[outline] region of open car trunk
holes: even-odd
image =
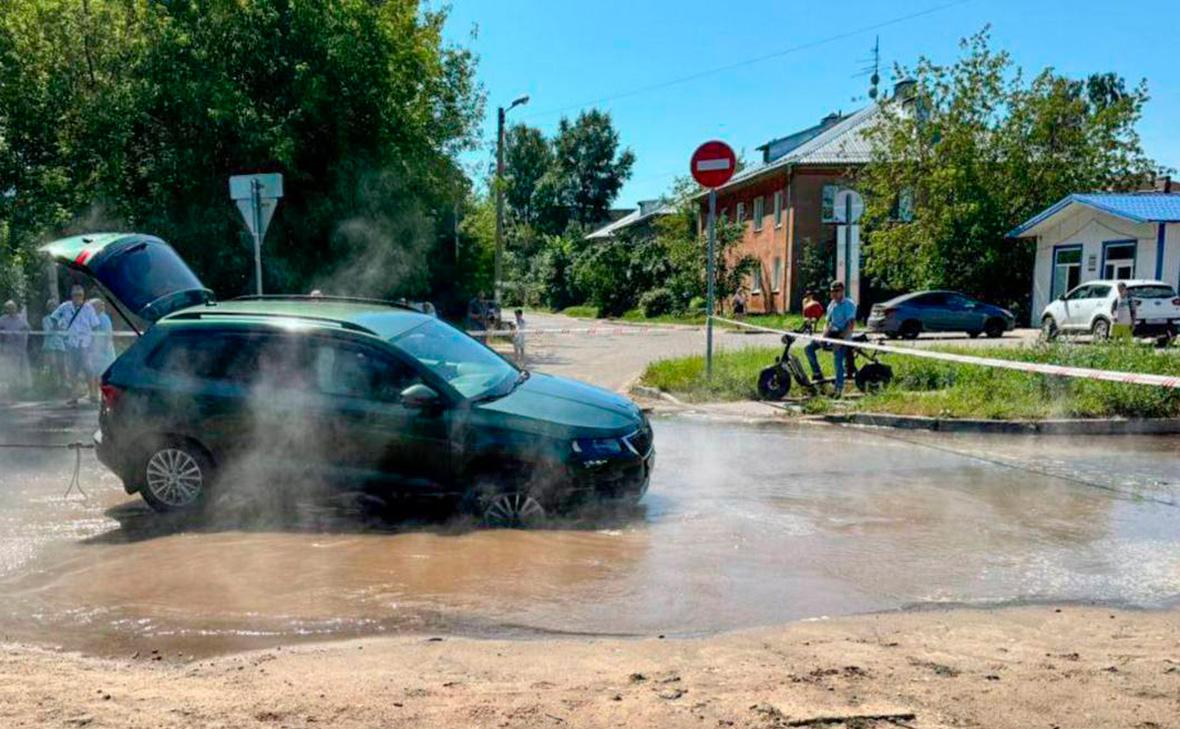
[[[175,311],[213,300],[213,293],[204,286],[179,255],[163,240],[149,235],[130,233],[102,233],[76,236],[57,240],[42,246],[40,250],[52,256],[56,262],[91,278],[109,300],[137,331],[142,331],[161,318]]]

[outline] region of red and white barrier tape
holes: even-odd
[[[916,348],[890,346],[871,342],[853,342],[816,335],[810,335],[778,330],[715,316],[713,320],[757,331],[782,335],[789,334],[801,340],[805,340],[936,360],[1074,378],[1088,379],[1180,389],[1180,376],[1125,372],[999,359],[956,354]]]
[[[608,336],[654,334],[664,334],[683,330],[645,326],[624,327],[614,326],[612,327],[576,327],[525,329],[524,333],[527,338],[536,335],[559,334],[582,334],[592,336]],[[516,331],[510,330],[470,330],[465,333],[475,337],[503,337],[510,338],[515,336]]]
[[[67,335],[65,331],[47,332],[42,330],[26,331],[27,335],[33,337],[42,337],[54,335],[60,336],[64,339]],[[110,333],[110,336],[124,338],[134,338],[140,335],[129,331],[115,331]],[[96,332],[92,336],[103,336]]]

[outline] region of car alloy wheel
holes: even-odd
[[[168,509],[182,509],[193,506],[203,495],[206,476],[198,459],[183,449],[168,447],[156,451],[146,462],[146,488],[154,499]]]
[[[545,518],[546,513],[543,506],[534,498],[526,493],[519,492],[500,493],[489,501],[484,513],[484,521],[487,526],[505,528],[521,528],[535,525]]]
[[[1041,332],[1042,338],[1046,341],[1051,341],[1057,338],[1059,332],[1055,320],[1050,316],[1046,316],[1042,321]]]
[[[1092,334],[1094,341],[1100,341],[1108,339],[1110,334],[1110,323],[1105,319],[1099,318],[1092,324]]]

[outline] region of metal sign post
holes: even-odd
[[[706,377],[711,379],[713,360],[713,319],[715,311],[715,224],[716,202],[716,188],[711,188],[709,192],[709,203],[707,242],[707,287],[706,310]]]
[[[700,186],[709,188],[709,210],[707,226],[707,249],[706,276],[707,280],[706,315],[706,376],[711,379],[713,366],[713,319],[715,312],[715,246],[716,188],[728,182],[736,170],[736,155],[728,145],[721,141],[713,140],[700,145],[693,154],[690,163],[691,174]]]
[[[282,175],[278,173],[239,175],[230,178],[229,185],[231,199],[235,201],[252,236],[254,245],[254,259],[256,294],[263,294],[261,255],[262,242],[279,200],[283,195],[283,182]]]

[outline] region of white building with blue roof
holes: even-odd
[[[1011,238],[1036,239],[1036,252],[1031,314],[1033,326],[1038,325],[1040,314],[1050,301],[1091,280],[1159,279],[1173,286],[1180,286],[1180,193],[1162,192],[1100,193],[1070,195],[1010,232]]]

